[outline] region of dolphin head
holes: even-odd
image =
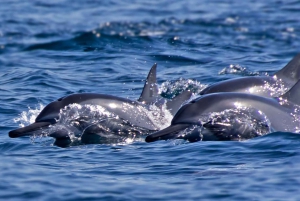
[[[36,118],[34,123],[31,124],[27,126],[13,130],[9,132],[9,137],[14,138],[30,135],[39,130],[48,128],[51,125],[56,123],[56,121],[59,117],[60,109],[64,107],[65,103],[63,101],[63,97],[59,99],[53,102],[52,102],[45,107]]]
[[[52,123],[52,124],[56,122],[56,121],[59,117],[60,110],[66,105],[64,99],[64,97],[62,97],[57,100],[52,102],[45,107],[36,118],[35,122],[48,122]]]

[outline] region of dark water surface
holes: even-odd
[[[135,99],[139,97],[146,75],[153,64],[158,62],[158,81],[163,92],[169,89],[173,93],[181,87],[191,84],[199,88],[212,83],[229,78],[262,74],[272,74],[281,68],[300,51],[300,1],[293,0],[283,1],[268,0],[264,1],[167,1],[167,0],[144,2],[132,0],[122,2],[113,0],[101,1],[82,1],[58,0],[54,1],[36,0],[29,1],[13,0],[5,0],[0,2],[0,91],[1,95],[0,116],[0,179],[0,198],[4,200],[260,200],[299,200],[300,142],[300,135],[291,133],[273,133],[256,139],[240,142],[204,142],[190,143],[179,141],[164,141],[147,144],[141,139],[129,143],[85,145],[62,148],[54,146],[51,138],[36,139],[32,142],[29,138],[9,139],[8,131],[17,128],[21,123],[27,124],[35,118],[39,108],[62,96],[73,93],[90,92],[110,94]]]

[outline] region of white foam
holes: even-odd
[[[19,123],[19,126],[22,127],[23,127],[35,122],[35,120],[39,113],[43,110],[44,107],[45,106],[40,103],[35,109],[30,109],[32,108],[28,107],[28,111],[24,111],[17,117],[13,119],[15,123]]]
[[[166,94],[172,97],[176,94],[178,94],[186,90],[189,90],[196,94],[199,94],[207,85],[202,84],[196,80],[188,79],[181,78],[175,81],[167,81],[161,84],[161,85],[159,88],[159,93],[162,94]]]

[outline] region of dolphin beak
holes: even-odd
[[[174,139],[178,137],[178,135],[179,131],[183,130],[191,126],[191,124],[174,124],[176,125],[172,125],[164,129],[149,135],[149,136],[146,137],[145,141],[148,142],[153,142],[159,140],[163,140]]]
[[[13,130],[9,132],[9,137],[11,138],[15,138],[24,136],[31,135],[31,133],[45,127],[47,127],[52,124],[49,122],[36,122],[34,123],[29,125],[18,129]]]

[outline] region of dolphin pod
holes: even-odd
[[[166,100],[159,96],[156,80],[156,64],[153,65],[148,75],[142,92],[138,100],[134,101],[124,98],[109,95],[90,93],[74,94],[60,98],[46,106],[37,117],[34,123],[22,128],[16,129],[9,132],[11,138],[34,135],[57,124],[59,118],[62,111],[68,106],[73,104],[86,105],[94,105],[103,107],[107,111],[116,115],[115,122],[107,118],[102,122],[108,124],[109,132],[120,133],[120,124],[126,130],[128,135],[138,135],[140,130],[144,134],[155,132],[147,136],[145,142],[151,142],[159,140],[178,139],[184,139],[191,142],[213,140],[237,140],[248,139],[261,135],[254,132],[253,125],[239,120],[235,121],[219,122],[215,119],[211,118],[210,114],[220,114],[224,112],[238,111],[229,118],[238,118],[246,113],[239,111],[241,109],[246,111],[247,115],[252,117],[254,122],[261,122],[260,127],[262,133],[266,133],[275,131],[292,132],[296,132],[300,127],[300,98],[300,80],[300,54],[298,54],[283,68],[277,72],[272,76],[265,76],[245,77],[227,80],[216,83],[209,86],[200,92],[201,96],[183,105],[191,97],[192,93],[188,91],[183,92],[172,100]],[[153,104],[159,108],[166,103],[167,110],[174,116],[169,127],[159,130],[161,128],[148,114]],[[76,120],[79,127],[84,128],[81,138],[93,139],[92,135],[88,135],[88,133],[99,135],[103,132],[108,130],[100,125],[95,125],[85,121],[84,118]],[[57,140],[70,139],[70,134],[68,130],[62,128],[47,134]],[[278,84],[288,92],[274,93],[272,93],[272,87],[278,87]],[[158,117],[164,117],[163,110],[160,110]],[[226,119],[230,117],[225,114]]]
[[[269,132],[277,131],[290,132],[296,132],[300,125],[300,112],[299,108],[300,104],[300,83],[299,79],[300,73],[300,53],[272,77],[248,77],[229,80],[217,83],[210,86],[202,91],[201,96],[191,101],[180,108],[172,119],[170,126],[162,130],[149,135],[145,139],[146,142],[151,142],[159,140],[178,139],[184,139],[192,142],[196,141],[217,140],[232,140],[249,139],[255,136],[249,134],[253,130],[252,126],[244,122],[240,122],[233,124],[215,121],[211,120],[203,121],[203,117],[215,113],[220,113],[226,111],[233,111],[242,108],[246,108],[250,115],[254,117],[256,121],[265,121],[266,117],[270,123],[264,126],[270,127]],[[255,90],[267,83],[273,83],[278,79],[283,81],[289,89],[286,93],[275,98],[271,97],[270,93],[261,93],[261,90]],[[237,118],[237,115],[232,118]]]
[[[150,109],[150,105],[154,104],[159,107],[165,103],[168,110],[171,114],[175,114],[183,102],[189,99],[193,93],[186,91],[169,101],[167,101],[158,95],[158,89],[156,81],[156,69],[158,65],[154,64],[151,69],[146,80],[142,93],[138,101],[134,101],[124,98],[104,94],[88,93],[73,94],[58,99],[52,102],[45,107],[36,118],[34,123],[24,127],[13,130],[9,132],[9,137],[14,138],[24,136],[34,135],[56,124],[60,113],[63,109],[72,104],[87,105],[93,105],[100,106],[109,112],[117,116],[117,118],[129,125],[128,130],[131,127],[137,127],[144,130],[153,131],[160,129],[147,114]],[[54,132],[47,135],[56,139],[62,139],[69,138],[69,134],[67,130],[59,129]],[[89,125],[82,120],[78,120],[78,124],[87,128],[94,133],[97,126],[93,125]],[[110,123],[110,126],[115,127],[116,133],[121,129],[117,127],[120,123]],[[165,114],[159,114],[162,116]],[[101,131],[101,128],[97,129]]]

